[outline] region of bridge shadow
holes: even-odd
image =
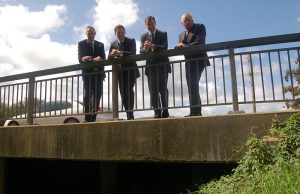
[[[29,194],[42,193],[46,194],[61,193],[84,194],[82,193],[95,194],[103,193],[101,186],[101,163],[94,161],[76,161],[54,160],[20,159],[8,159],[7,175],[6,179],[7,183],[6,193],[24,193]],[[185,193],[188,189],[195,190],[197,185],[208,182],[211,179],[216,179],[222,175],[229,174],[236,165],[235,163],[180,163],[142,163],[123,162],[119,163],[115,163],[116,171],[116,182],[111,193],[130,194],[174,194]]]

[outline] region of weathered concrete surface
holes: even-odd
[[[66,159],[87,160],[116,161],[147,161],[170,162],[215,162],[234,161],[240,157],[234,154],[236,148],[240,148],[245,142],[251,128],[259,135],[264,135],[274,117],[274,113],[262,113],[260,114],[242,114],[218,116],[158,119],[126,121],[114,121],[99,123],[75,124],[64,125],[40,126],[12,127],[0,128],[0,157],[16,157]],[[280,119],[284,120],[293,114],[290,112],[276,113]]]

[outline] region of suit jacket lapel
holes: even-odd
[[[188,40],[188,33],[189,32],[185,31],[181,33],[179,39],[180,37],[180,42],[185,44],[189,44],[190,40],[189,38]]]
[[[127,37],[125,37],[123,43],[123,51],[127,51],[127,47],[128,41]]]
[[[190,43],[194,35],[193,32],[189,32],[187,35],[187,42]]]
[[[156,30],[154,37],[153,43],[155,44],[157,41],[157,37],[159,36],[159,32],[160,31]]]
[[[191,41],[192,43],[192,39],[193,41],[195,34],[195,30],[196,26],[194,23],[191,29],[188,33],[187,35],[187,39],[188,45]]]
[[[145,38],[145,40],[149,40],[150,42],[151,38],[152,38],[150,33],[148,31],[147,34]],[[153,40],[152,39],[152,41],[153,41]]]

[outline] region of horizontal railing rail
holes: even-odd
[[[49,69],[32,72],[19,74],[0,77],[0,82],[14,81],[16,80],[49,75],[52,74],[62,73],[96,67],[100,65],[109,66],[107,65],[120,64],[125,62],[136,61],[142,61],[148,59],[155,59],[165,57],[169,57],[187,54],[191,54],[198,53],[199,50],[210,51],[225,50],[231,48],[239,48],[246,47],[267,45],[274,44],[295,42],[300,41],[300,33],[296,33],[292,34],[280,35],[273,36],[256,38],[239,40],[223,42],[207,44],[203,45],[198,45],[191,47],[184,48],[178,49],[171,49],[159,52],[160,53],[140,54],[128,56],[121,58],[109,59],[99,62],[92,64],[78,64],[60,67]]]
[[[294,60],[299,59],[299,47],[282,48],[281,44],[286,43],[300,42],[300,33],[290,34],[224,42],[195,46],[186,48],[165,50],[158,53],[142,54],[107,60],[91,64],[78,64],[14,75],[0,77],[0,111],[4,112],[7,117],[16,117],[27,118],[27,123],[32,124],[34,118],[78,114],[84,114],[80,109],[83,99],[83,93],[82,74],[75,71],[102,66],[112,66],[112,70],[105,70],[106,77],[103,88],[103,95],[100,104],[102,112],[110,112],[114,118],[119,118],[119,113],[124,111],[118,89],[117,64],[139,62],[138,68],[141,74],[135,86],[135,103],[132,111],[143,111],[152,110],[145,71],[145,66],[143,62],[147,59],[156,59],[170,56],[172,69],[168,82],[169,96],[169,109],[186,108],[190,107],[187,94],[184,63],[188,61],[177,56],[195,54],[204,51],[209,52],[209,60],[211,65],[206,68],[201,76],[200,89],[203,107],[232,106],[231,112],[239,112],[242,105],[252,105],[252,111],[256,112],[256,104],[293,101],[296,97],[293,92],[287,93],[286,88],[293,88],[298,84],[291,74],[287,74],[286,70],[290,71],[298,67]],[[51,108],[68,101],[71,102],[72,107],[70,111],[66,108],[59,111],[55,110],[48,114],[37,112],[36,107],[46,106],[46,101]],[[266,45],[276,45],[275,48],[264,49],[252,48],[242,52],[234,50],[249,47],[260,47]],[[68,72],[76,72],[74,75],[63,76]],[[204,59],[191,59],[197,62]],[[156,66],[167,64],[152,64]],[[24,81],[18,84],[16,80]],[[225,53],[215,54],[220,51]],[[58,73],[61,77],[55,77]],[[76,106],[72,105],[77,102]]]

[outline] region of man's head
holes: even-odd
[[[86,33],[85,31],[88,40],[91,42],[95,40],[94,39],[96,34],[95,28],[92,26],[87,26],[86,29]]]
[[[190,30],[192,28],[193,24],[193,18],[191,14],[190,13],[186,13],[182,15],[181,20],[182,23],[186,30]]]
[[[147,16],[145,20],[145,24],[147,28],[151,33],[155,31],[156,27],[156,22],[155,17],[151,16]]]
[[[118,40],[123,41],[125,37],[125,33],[126,33],[125,29],[123,25],[119,25],[115,26],[114,30],[116,37],[117,35]]]

